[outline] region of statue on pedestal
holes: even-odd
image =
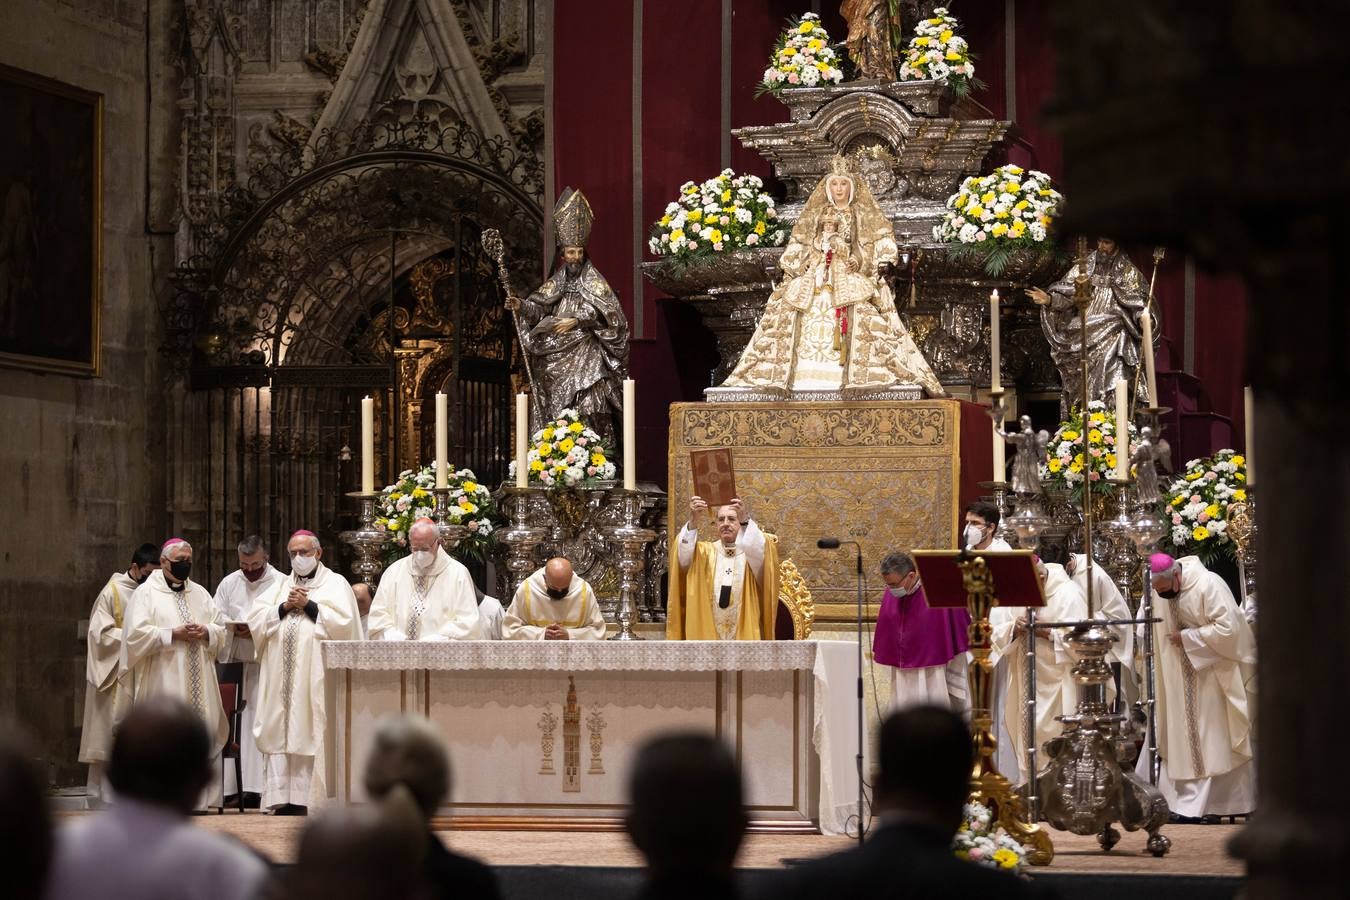
[[[901,26],[899,5],[890,0],[842,0],[839,13],[849,23],[846,46],[860,77],[890,82],[896,79],[895,57]]]
[[[543,420],[555,417],[564,409],[576,409],[581,419],[600,435],[608,449],[615,448],[615,418],[622,415],[622,380],[627,376],[629,327],[618,298],[584,252],[594,218],[592,211],[582,191],[566,188],[554,210],[555,237],[561,252],[561,263],[535,292],[525,299],[507,298],[506,308],[517,311],[521,322],[521,344],[530,361],[532,390],[538,396],[533,406],[532,431],[541,428]]]
[[[1140,271],[1112,238],[1098,238],[1096,250],[1088,254],[1086,268],[1092,283],[1092,297],[1087,313],[1088,399],[1110,402],[1109,395],[1117,379],[1125,379],[1140,406],[1149,400],[1143,380],[1136,378],[1140,364],[1141,334],[1139,319],[1147,304],[1147,287]],[[1026,292],[1041,309],[1042,327],[1062,382],[1061,414],[1067,419],[1070,405],[1082,396],[1082,338],[1078,313],[1073,301],[1075,279],[1080,273],[1077,264],[1047,291],[1033,287]]]
[[[903,385],[920,385],[929,396],[942,397],[946,393],[899,317],[885,271],[899,257],[893,227],[873,197],[865,181],[848,171],[844,158],[835,157],[832,170],[817,184],[792,230],[790,240],[778,266],[786,277],[774,289],[753,335],[723,387],[778,391],[785,395],[798,391],[875,391]]]

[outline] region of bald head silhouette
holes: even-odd
[[[118,727],[108,768],[108,779],[118,796],[168,808],[185,815],[193,810],[202,791],[211,779],[211,749],[209,736],[203,723],[190,707],[178,700],[156,699],[136,705]]]
[[[572,565],[569,560],[563,557],[554,557],[547,561],[544,568],[544,580],[547,587],[556,590],[565,590],[570,588],[574,572]]]

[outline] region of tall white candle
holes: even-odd
[[[1114,384],[1115,394],[1115,423],[1116,433],[1114,478],[1119,481],[1128,480],[1129,455],[1129,425],[1127,395],[1127,382],[1123,379],[1117,379]]]
[[[438,391],[435,396],[435,454],[436,488],[446,488],[448,484],[447,462],[448,454],[448,435],[447,394]]]
[[[996,288],[990,294],[990,325],[991,347],[991,391],[1001,391],[1000,356],[999,294]]]
[[[529,436],[528,431],[528,396],[524,393],[517,393],[516,398],[516,472],[515,483],[517,488],[526,488],[528,474],[527,465]]]
[[[636,490],[635,403],[635,383],[633,379],[623,379],[623,467],[624,473],[623,484],[624,490]]]
[[[992,447],[993,455],[993,481],[1003,483],[1006,479],[1006,460],[1005,456],[1006,444],[1005,439],[991,423],[993,431],[993,443]]]
[[[1248,489],[1255,486],[1255,473],[1254,458],[1255,454],[1254,421],[1254,395],[1251,387],[1247,385],[1244,389],[1244,417],[1246,482]]]
[[[1141,333],[1144,355],[1146,382],[1149,404],[1154,407],[1159,406],[1156,384],[1155,362],[1153,344],[1152,317],[1146,306],[1141,322]]]
[[[362,461],[361,490],[366,493],[374,493],[374,400],[368,396],[361,400],[361,457]]]

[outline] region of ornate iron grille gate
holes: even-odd
[[[501,229],[514,272],[537,274],[542,226],[539,174],[508,145],[486,140],[462,127],[416,122],[361,126],[349,134],[321,136],[307,153],[256,175],[214,247],[181,269],[174,310],[182,325],[174,337],[190,349],[192,364],[177,416],[181,453],[196,468],[171,489],[176,528],[198,544],[199,571],[208,585],[235,567],[234,546],[245,534],[261,533],[276,559],[283,558],[286,535],[300,526],[320,533],[332,563],[344,564],[336,535],[351,524],[356,506],[342,495],[359,487],[359,400],[368,394],[377,401],[377,488],[411,465],[432,459],[432,398],[438,389],[451,395],[451,464],[470,467],[488,485],[504,478],[509,452],[513,360],[518,356],[491,266],[478,245],[482,227]]]

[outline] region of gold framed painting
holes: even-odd
[[[0,365],[73,375],[98,376],[100,369],[102,190],[101,168],[103,95],[0,64],[0,104],[9,125],[7,139],[0,142]]]

